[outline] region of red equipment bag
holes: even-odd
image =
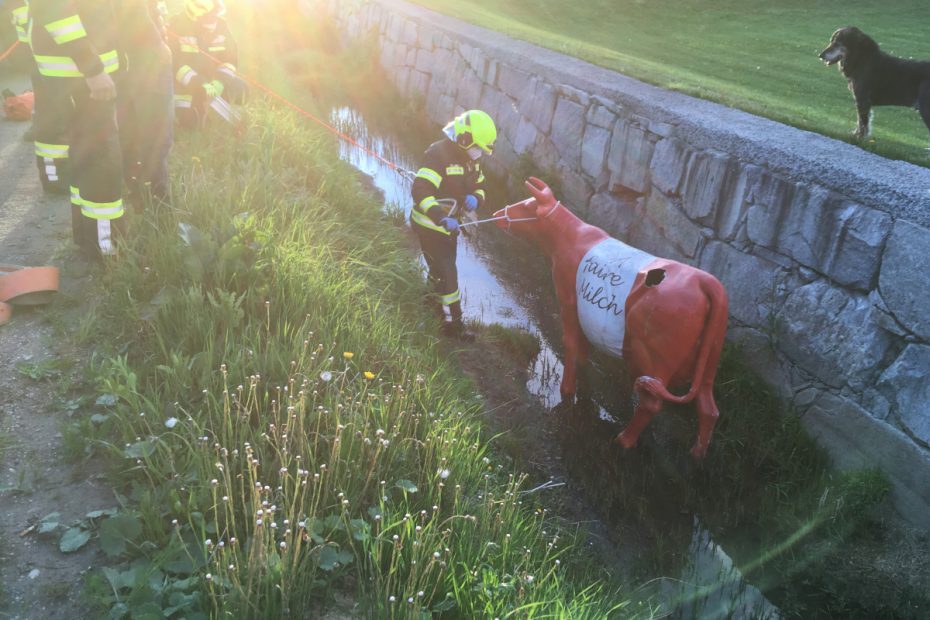
[[[34,105],[34,95],[32,91],[27,91],[19,95],[8,96],[4,98],[3,110],[6,117],[11,120],[16,121],[28,121],[32,118],[32,114]]]

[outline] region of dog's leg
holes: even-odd
[[[918,94],[917,106],[916,106],[923,120],[929,131],[930,131],[930,80],[925,80]]]
[[[854,96],[857,109],[857,128],[853,136],[858,140],[862,140],[868,137],[870,133],[870,124],[871,102],[865,93],[860,93],[853,91]]]

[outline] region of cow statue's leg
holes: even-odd
[[[569,400],[576,394],[577,387],[578,368],[587,361],[589,349],[589,343],[581,329],[577,313],[577,306],[562,305],[561,310],[561,319],[563,334],[564,362],[563,378],[560,387],[560,393],[563,401]]]
[[[695,400],[695,409],[697,413],[698,423],[698,434],[694,444],[690,451],[692,456],[699,459],[704,457],[711,441],[715,425],[719,416],[719,412],[714,399],[712,385],[705,385],[698,394]]]
[[[634,396],[635,406],[633,418],[624,430],[615,438],[615,442],[627,449],[635,447],[641,433],[648,425],[654,416],[662,409],[664,400],[646,388],[646,381],[659,381],[650,377],[640,377],[634,384]]]

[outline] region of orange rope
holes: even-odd
[[[377,153],[359,143],[351,137],[341,132],[334,127],[280,95],[260,82],[247,76],[239,71],[237,67],[232,70],[244,81],[283,103],[291,109],[315,122],[339,138],[361,150],[385,164],[394,170],[406,175],[413,176],[413,173],[386,159]],[[204,51],[200,50],[202,54],[218,65],[225,64],[224,62]],[[170,36],[180,39],[180,35],[168,30],[167,32]]]
[[[0,62],[4,61],[8,57],[10,56],[15,49],[21,42],[18,40],[13,42],[13,44],[3,52],[0,56]]]

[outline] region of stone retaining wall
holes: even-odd
[[[347,38],[377,36],[381,63],[403,94],[422,101],[430,118],[440,125],[462,110],[478,107],[493,115],[501,132],[490,167],[503,175],[522,162],[559,187],[562,200],[590,222],[651,253],[696,265],[720,277],[730,295],[731,325],[729,338],[747,346],[749,363],[779,389],[842,467],[879,465],[893,478],[896,509],[912,522],[930,528],[930,272],[930,170],[872,155],[854,146],[691,97],[658,89],[602,68],[436,14],[400,0],[328,1]]]

